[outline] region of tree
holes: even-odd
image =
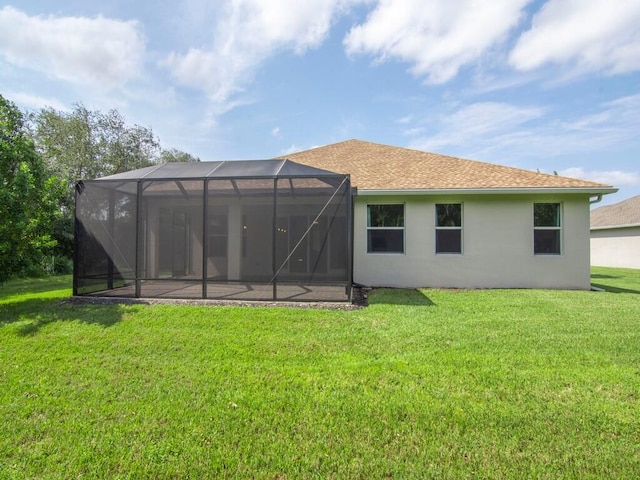
[[[73,251],[73,244],[75,183],[81,179],[92,179],[170,161],[200,161],[191,155],[176,149],[161,150],[159,141],[150,128],[137,125],[129,126],[121,114],[116,110],[111,110],[106,113],[89,110],[81,104],[76,104],[71,111],[67,112],[46,108],[30,115],[30,126],[37,150],[43,158],[49,172],[62,180],[66,186],[66,194],[61,204],[63,216],[56,224],[53,233],[58,243],[56,253],[71,258]]]
[[[159,142],[151,129],[137,125],[127,126],[123,117],[118,111],[112,110],[106,113],[88,110],[81,104],[76,104],[71,112],[61,112],[49,107],[32,116],[33,133],[37,149],[43,157],[49,170],[67,183],[66,209],[72,210],[75,181],[82,179],[91,179],[152,165],[156,163],[160,150]]]
[[[62,184],[54,177],[47,177],[44,162],[37,152],[25,124],[23,115],[14,104],[0,95],[0,220],[0,284],[15,274],[31,273],[42,268],[44,256],[51,252],[56,243],[52,236],[52,229],[60,215],[59,202],[63,192]]]
[[[97,138],[97,145],[101,169],[105,175],[119,173],[130,170],[142,168],[155,164],[160,151],[160,144],[151,129],[137,125],[130,127],[126,125],[123,117],[118,111],[112,110],[105,114],[98,112],[92,112],[95,119],[94,131]]]
[[[159,163],[180,162],[200,162],[200,158],[194,156],[188,153],[174,148],[168,149],[163,149],[160,154]]]
[[[177,162],[200,161],[197,157],[174,148],[162,150],[159,141],[150,128],[137,125],[128,126],[123,117],[116,109],[105,113],[89,110],[81,104],[76,104],[71,112],[58,111],[52,108],[46,108],[37,113],[31,115],[31,127],[37,150],[43,157],[49,170],[67,183],[68,191],[67,203],[70,208],[73,203],[73,193],[76,180],[92,179],[165,162]]]

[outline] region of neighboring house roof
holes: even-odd
[[[561,189],[566,190],[577,189],[586,193],[611,193],[617,190],[609,185],[560,176],[545,174],[521,169],[398,147],[385,145],[354,139],[283,156],[296,162],[344,174],[351,174],[351,184],[362,190],[388,191],[407,190],[448,190],[452,189],[481,190]]]
[[[599,207],[591,211],[591,229],[612,227],[635,226],[640,225],[640,195],[639,195],[618,203]]]

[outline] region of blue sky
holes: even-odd
[[[0,93],[25,109],[54,108],[66,111],[79,101],[92,110],[118,109],[129,123],[151,127],[165,148],[176,147],[206,160],[266,158],[353,138],[424,150],[613,184],[621,189],[602,203],[618,202],[640,192],[640,0],[301,0],[161,0],[134,2],[130,0],[76,1],[25,0],[0,3]]]

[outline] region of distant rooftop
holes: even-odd
[[[639,195],[617,203],[599,207],[591,211],[591,228],[618,227],[623,226],[640,225],[640,195]]]

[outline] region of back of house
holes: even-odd
[[[640,269],[640,194],[618,203],[597,208],[591,212],[591,264],[595,266],[618,267]]]
[[[589,203],[617,190],[608,185],[409,149],[356,140],[350,140],[286,156],[296,162],[340,173],[348,173],[357,192],[354,204],[354,282],[370,286],[466,288],[537,288],[590,289]]]

